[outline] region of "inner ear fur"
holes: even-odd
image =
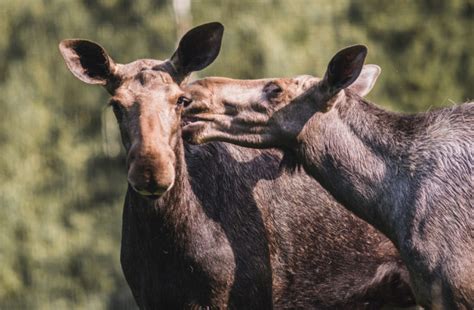
[[[183,79],[192,72],[202,70],[212,63],[217,57],[220,51],[224,29],[223,25],[217,22],[212,22],[195,27],[186,33],[180,41],[179,46],[170,59],[170,61]]]
[[[372,64],[367,64],[369,65],[364,65],[360,74],[356,81],[351,84],[348,89],[362,97],[366,96],[370,92],[374,86],[381,72],[381,68],[379,66]]]
[[[332,96],[341,90],[351,85],[358,77],[362,70],[365,58],[367,54],[367,48],[363,45],[355,45],[343,49],[336,53],[329,63],[322,83],[327,87]]]
[[[59,49],[69,69],[77,78],[86,83],[91,84],[97,84],[105,86],[112,78],[116,68],[116,64],[115,63],[108,54],[103,47],[96,43],[91,41],[80,39],[69,39],[61,41],[59,45]]]

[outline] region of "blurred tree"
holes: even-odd
[[[472,87],[474,79],[474,60],[470,55],[474,47],[474,2],[458,0],[454,1],[427,0],[421,1],[364,1],[352,1],[349,10],[349,17],[353,24],[365,30],[370,40],[371,58],[383,68],[383,82],[376,90],[376,95],[381,97],[395,109],[409,111],[419,111],[466,101],[472,98]]]
[[[82,37],[101,43],[117,62],[128,62],[140,58],[164,59],[171,55],[184,25],[192,20],[194,25],[217,20],[223,22],[226,28],[221,54],[214,64],[198,76],[219,75],[237,78],[258,78],[266,76],[322,75],[332,54],[348,44],[366,43],[370,50],[368,61],[382,66],[383,72],[379,83],[370,98],[399,110],[420,111],[436,106],[472,99],[474,64],[469,54],[473,49],[473,0],[439,1],[360,1],[338,0],[329,1],[239,0],[192,0],[190,11],[186,1],[173,0],[80,0],[34,0],[12,1],[0,0],[0,136],[0,265],[0,309],[131,309],[134,304],[121,272],[119,258],[122,201],[126,188],[124,156],[113,114],[106,107],[107,93],[100,88],[82,84],[68,72],[57,49],[58,42],[65,38]],[[183,16],[175,16],[177,10],[185,12]]]
[[[119,264],[119,246],[121,223],[121,206],[126,187],[123,155],[117,146],[118,136],[111,113],[106,107],[106,93],[98,87],[89,87],[73,78],[67,70],[57,48],[59,40],[70,37],[84,37],[102,43],[119,62],[128,62],[140,57],[165,58],[174,47],[175,32],[172,12],[168,3],[161,1],[109,1],[105,0],[67,1],[42,1],[31,0],[19,2],[5,1],[0,2],[2,36],[0,40],[0,84],[2,112],[0,116],[2,155],[0,159],[0,170],[3,176],[0,182],[0,264],[0,308],[51,309],[83,308],[92,309],[106,308],[119,291],[128,295],[121,299],[131,303],[131,296],[123,279]]]

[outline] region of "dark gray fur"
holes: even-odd
[[[340,202],[349,209],[387,235],[397,246],[410,271],[418,302],[428,307],[452,309],[456,308],[471,309],[474,305],[474,177],[473,172],[474,156],[474,102],[434,111],[412,115],[386,112],[347,90],[345,94],[329,112],[309,120],[301,134],[301,143],[293,150],[296,154],[294,158]]]
[[[300,165],[345,207],[378,229],[394,242],[409,270],[417,302],[426,308],[447,309],[474,309],[474,102],[423,113],[409,115],[385,111],[362,98],[373,86],[381,69],[375,65],[364,65],[367,48],[361,45],[355,45],[341,50],[331,59],[323,79],[307,76],[288,78],[252,80],[237,80],[215,77],[195,81],[187,87],[195,102],[186,108],[185,114],[192,122],[182,129],[187,140],[196,143],[215,141],[229,142],[244,146],[263,148],[277,147],[285,151],[284,165],[293,169]]]

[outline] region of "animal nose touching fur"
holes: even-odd
[[[347,136],[355,139],[352,130],[344,137],[342,129],[357,127],[341,125],[337,111],[340,101],[327,113],[320,113],[318,104],[303,102],[324,96],[299,96],[296,91],[308,91],[294,79],[271,78],[286,83],[265,88],[270,79],[247,81],[215,77],[187,84],[189,74],[209,66],[219,54],[223,30],[221,23],[208,23],[192,29],[183,36],[176,51],[166,60],[141,59],[125,64],[115,63],[102,46],[90,41],[74,39],[61,41],[60,50],[70,71],[83,82],[103,86],[113,96],[111,102],[127,155],[126,163],[128,186],[124,204],[120,261],[125,278],[140,309],[177,309],[200,308],[225,309],[374,309],[414,306],[415,302],[408,271],[394,245],[372,226],[355,216],[340,201],[349,201],[357,211],[364,206],[361,198],[371,195],[353,195],[351,199],[337,199],[324,187],[332,184],[348,186],[369,179],[374,173],[363,174],[353,182],[330,182],[340,175],[334,173],[318,181],[303,164],[297,161],[302,154],[314,155],[314,150],[331,150],[341,145],[327,166],[335,169],[332,164],[338,156],[347,161],[341,168],[352,168],[354,160],[365,160],[356,167],[364,167],[383,157],[373,153],[388,139],[371,139],[378,144],[353,160],[349,156],[355,147],[363,144],[356,140],[342,141]],[[294,133],[295,124],[304,124],[317,113],[336,133],[332,139],[315,139],[316,134],[327,133],[319,127],[300,127],[312,129],[310,133],[297,138],[312,138],[308,143],[331,141],[331,147],[302,149],[289,150],[286,145],[280,151],[282,132]],[[347,81],[347,76],[335,80],[333,74],[342,75],[359,67],[348,65],[331,67],[331,82]],[[363,100],[364,92],[374,84],[363,83],[348,101]],[[245,139],[243,144],[257,146],[255,150],[231,144],[230,138]],[[281,169],[284,161],[294,161],[306,169]],[[376,108],[363,101],[359,110],[367,113]],[[290,131],[265,127],[287,125],[293,115]],[[187,143],[186,134],[190,134],[194,142],[210,142],[199,146]],[[361,57],[336,57],[342,61],[356,60],[362,66]],[[332,91],[342,83],[334,83],[326,87],[310,87]],[[283,100],[298,98],[289,108]],[[379,75],[373,65],[366,75]],[[349,189],[335,191],[345,198]],[[363,129],[371,130],[370,122],[363,122]],[[371,194],[376,191],[378,183],[369,188]],[[389,199],[396,195],[373,195]],[[319,78],[311,77],[311,83],[321,82]],[[388,121],[399,120],[389,114]],[[405,124],[408,118],[393,124]],[[234,130],[246,130],[242,136]],[[271,150],[263,150],[276,141]],[[387,167],[399,167],[398,162]]]

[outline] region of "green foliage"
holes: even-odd
[[[75,79],[67,70],[57,48],[60,39],[75,37],[85,37],[102,43],[118,61],[127,62],[139,57],[150,56],[164,59],[172,50],[175,41],[173,19],[168,4],[149,1],[139,1],[132,3],[125,1],[31,1],[2,1],[0,26],[4,31],[0,42],[1,94],[0,103],[2,110],[0,116],[2,155],[0,159],[0,170],[3,176],[0,182],[0,264],[0,308],[63,309],[74,307],[99,309],[113,303],[114,294],[124,291],[131,298],[121,272],[119,262],[119,248],[121,221],[121,206],[126,188],[123,153],[117,152],[118,135],[109,111],[106,107],[106,93],[98,87],[89,87]]]
[[[0,309],[107,309],[132,308],[133,300],[123,278],[119,263],[121,212],[126,186],[124,155],[113,115],[105,106],[107,95],[100,87],[88,86],[74,78],[67,70],[57,48],[59,41],[65,38],[83,37],[101,43],[117,62],[125,63],[140,58],[164,59],[171,55],[177,40],[177,28],[171,0],[130,0],[34,0],[12,1],[1,0],[0,5],[0,139],[0,266]],[[215,64],[198,75],[219,75],[237,78],[258,78],[266,76],[291,76],[299,74],[322,75],[329,60],[336,51],[349,44],[366,43],[370,50],[368,62],[380,64],[384,72],[370,99],[398,110],[419,111],[472,98],[474,63],[469,53],[473,50],[473,19],[474,5],[471,0],[441,1],[360,1],[338,0],[329,1],[239,0],[203,0],[192,2],[193,25],[216,20],[223,22],[226,28],[221,54]]]
[[[472,87],[474,79],[474,60],[471,56],[471,52],[474,48],[474,2],[457,0],[453,1],[386,1],[371,0],[367,1],[354,1],[350,6],[349,17],[357,27],[363,27],[366,31],[369,40],[371,59],[383,68],[382,81],[374,94],[395,109],[410,111],[418,111],[465,101],[472,98]]]

